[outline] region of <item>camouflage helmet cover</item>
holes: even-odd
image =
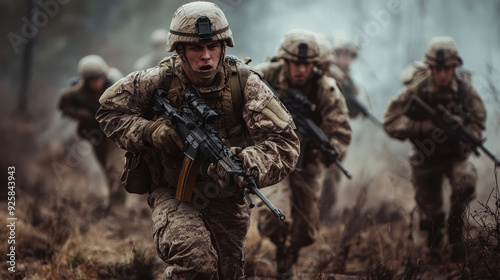
[[[295,61],[317,62],[319,58],[320,51],[314,33],[308,30],[302,29],[292,29],[286,33],[276,54],[276,58],[280,58]]]
[[[341,35],[336,36],[332,47],[334,52],[345,51],[347,51],[351,53],[355,58],[358,54],[360,49],[359,45],[353,42],[348,36],[344,34],[339,34]]]
[[[79,61],[78,66],[78,72],[80,76],[84,79],[90,79],[101,76],[107,76],[109,71],[109,67],[103,58],[97,55],[89,55],[84,57]]]
[[[332,45],[328,39],[325,35],[320,33],[316,33],[315,35],[316,37],[316,41],[319,47],[319,62],[320,64],[333,62],[335,58],[332,51]]]
[[[425,56],[424,62],[431,66],[441,65],[446,66],[458,66],[462,65],[462,60],[458,53],[458,48],[453,38],[446,36],[440,36],[438,37],[434,37],[429,43]]]
[[[167,51],[171,52],[174,51],[179,43],[197,43],[207,41],[225,41],[227,46],[233,47],[234,43],[231,30],[230,30],[228,22],[222,10],[215,3],[197,1],[199,2],[192,2],[179,7],[174,14],[171,22],[167,46]]]
[[[167,43],[168,34],[169,34],[167,30],[165,29],[160,28],[153,31],[150,36],[150,43],[152,46],[159,45],[164,45],[164,47]]]

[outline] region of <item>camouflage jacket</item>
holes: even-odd
[[[307,84],[305,88],[298,89],[308,97],[311,102],[317,106],[316,112],[311,118],[316,124],[330,140],[339,153],[340,157],[344,155],[350,143],[352,134],[346,105],[340,89],[334,79],[326,76],[315,73],[312,82]],[[285,63],[282,59],[278,61],[265,62],[258,65],[254,68],[264,73],[264,79],[268,81],[272,87],[285,97],[287,96],[286,90],[290,87],[285,72]]]
[[[90,132],[95,129],[100,130],[99,124],[95,118],[95,114],[100,106],[99,101],[98,101],[103,92],[96,92],[89,89],[85,86],[83,80],[77,81],[77,83],[61,92],[58,107],[61,111],[63,115],[75,120],[78,122],[78,132],[81,137],[88,139]],[[106,81],[105,88],[110,86],[112,82]]]
[[[329,76],[333,78],[340,83],[342,90],[343,95],[347,97],[349,96],[353,98],[359,98],[359,90],[358,88],[352,79],[350,75],[350,70],[344,70],[335,63],[331,63],[330,69]],[[350,118],[354,118],[358,116],[361,112],[355,107],[347,101],[346,104],[348,108]]]
[[[420,71],[420,75],[413,78],[411,82],[404,86],[397,95],[390,103],[385,113],[384,126],[387,133],[392,137],[401,140],[410,139],[415,143],[433,139],[433,135],[423,135],[422,122],[429,118],[418,112],[421,117],[411,119],[404,113],[409,100],[412,95],[416,95],[433,108],[440,104],[452,112],[459,110],[466,113],[459,116],[465,126],[471,130],[476,137],[481,137],[482,132],[485,128],[486,114],[484,105],[479,95],[469,82],[455,75],[450,85],[446,87],[438,87],[433,81],[430,71]],[[447,158],[462,157],[458,141],[454,139],[449,138],[445,141],[434,141],[435,149],[432,153],[426,156],[426,160],[437,160],[443,158]]]
[[[298,158],[299,148],[299,141],[292,128],[293,120],[282,104],[274,96],[256,74],[250,73],[243,92],[244,102],[241,116],[236,116],[232,109],[229,79],[231,72],[225,61],[224,68],[215,76],[214,84],[210,87],[197,89],[205,103],[211,107],[223,110],[224,116],[220,123],[213,127],[227,146],[246,145],[239,155],[245,168],[257,166],[258,174],[255,179],[259,188],[277,183],[293,170]],[[167,91],[170,103],[177,108],[187,105],[180,96],[182,89],[192,86],[182,68],[180,59],[175,55],[161,62],[159,66],[129,74],[108,89],[100,100],[102,106],[96,117],[106,135],[124,149],[133,152],[145,151],[156,156],[148,162],[153,181],[153,188],[163,186],[175,187],[182,162],[182,158],[167,156],[144,143],[143,132],[145,128],[155,117],[152,113],[151,103],[154,90],[161,87]],[[254,145],[246,146],[248,142],[242,144],[239,140],[243,134],[245,127]],[[207,176],[198,175],[199,185],[208,180]],[[168,75],[172,75],[172,79],[164,78]],[[170,84],[164,83],[170,80]]]

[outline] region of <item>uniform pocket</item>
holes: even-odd
[[[151,194],[149,200],[152,201],[153,209],[152,217],[153,223],[152,231],[153,235],[161,228],[167,225],[168,219],[169,214],[177,210],[179,206],[180,201],[176,200],[174,194],[175,190],[171,189],[163,188],[158,188]]]

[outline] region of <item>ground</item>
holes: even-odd
[[[0,242],[5,249],[0,256],[0,279],[159,279],[165,267],[153,248],[151,229],[151,212],[144,197],[130,194],[126,205],[114,206],[108,211],[104,210],[106,191],[105,183],[85,141],[73,137],[41,147],[32,146],[34,130],[27,121],[20,120],[16,122],[2,122],[2,130],[17,133],[5,134],[12,148],[1,165],[4,171],[11,165],[16,165],[16,185],[15,272],[10,272],[8,237],[12,234],[7,226],[0,227]],[[359,186],[352,203],[336,209],[331,219],[323,224],[317,233],[317,242],[301,250],[298,261],[292,269],[295,279],[498,279],[500,275],[500,265],[497,261],[500,256],[500,216],[497,184],[488,198],[478,209],[468,212],[468,225],[465,232],[467,255],[466,263],[456,263],[449,261],[449,249],[444,245],[440,260],[430,259],[423,235],[417,229],[418,222],[412,202],[401,203],[400,198],[411,198],[411,188],[408,181],[384,173],[377,176],[369,186]],[[269,240],[259,235],[253,218],[247,241],[245,273],[248,279],[277,279],[274,257],[276,248]],[[0,220],[8,221],[7,197],[4,192],[0,198],[6,207],[0,207]],[[376,204],[370,200],[381,195],[389,198]],[[78,157],[68,157],[72,150],[77,151]],[[19,154],[16,158],[10,155],[15,151]]]

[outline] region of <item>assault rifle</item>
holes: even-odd
[[[500,160],[490,151],[483,145],[486,139],[479,139],[467,128],[457,122],[454,118],[452,113],[442,105],[438,104],[434,109],[417,96],[413,95],[410,99],[406,112],[411,115],[413,111],[423,111],[431,119],[435,126],[443,130],[448,136],[472,145],[472,151],[478,156],[480,155],[477,148],[479,148],[489,157],[494,161],[496,166],[500,166]]]
[[[298,89],[289,89],[288,92],[289,98],[285,98],[280,94],[271,86],[265,81],[266,84],[285,106],[292,116],[295,123],[297,132],[303,137],[311,140],[313,144],[321,153],[324,157],[324,162],[327,167],[334,163],[350,180],[352,178],[351,174],[345,169],[338,159],[338,154],[328,138],[313,121],[309,118],[307,116],[316,110],[316,106],[309,101],[307,97],[302,94]],[[302,166],[304,151],[307,145],[301,145],[301,150],[298,162],[296,167],[300,169]]]
[[[275,207],[258,189],[252,174],[254,169],[245,170],[242,165],[242,161],[237,156],[233,155],[230,149],[220,139],[211,125],[217,123],[223,112],[211,109],[198,97],[195,89],[193,87],[186,89],[182,94],[182,98],[192,107],[184,107],[176,109],[168,102],[166,98],[168,94],[164,89],[156,89],[154,93],[153,102],[153,110],[161,114],[162,117],[170,120],[175,125],[177,134],[178,133],[186,148],[184,152],[185,156],[180,173],[176,191],[176,199],[183,201],[191,201],[195,180],[202,162],[207,161],[214,164],[218,168],[223,168],[227,174],[235,179],[250,207],[252,209],[255,205],[248,193],[256,194],[264,203],[280,220],[284,220],[285,217],[281,210]],[[217,190],[220,192],[225,190]]]
[[[341,85],[344,93],[344,97],[346,102],[346,104],[349,110],[353,110],[358,112],[365,118],[367,118],[373,122],[374,124],[383,129],[383,124],[372,114],[370,112],[358,99],[355,95],[354,92],[354,86],[351,79],[350,81],[350,78],[348,82],[343,82]]]
[[[357,97],[351,94],[345,94],[344,97],[348,108],[352,108],[355,110],[359,111],[364,118],[367,118],[373,122],[374,124],[383,129],[383,125],[374,115],[370,113],[366,107],[359,101]]]

